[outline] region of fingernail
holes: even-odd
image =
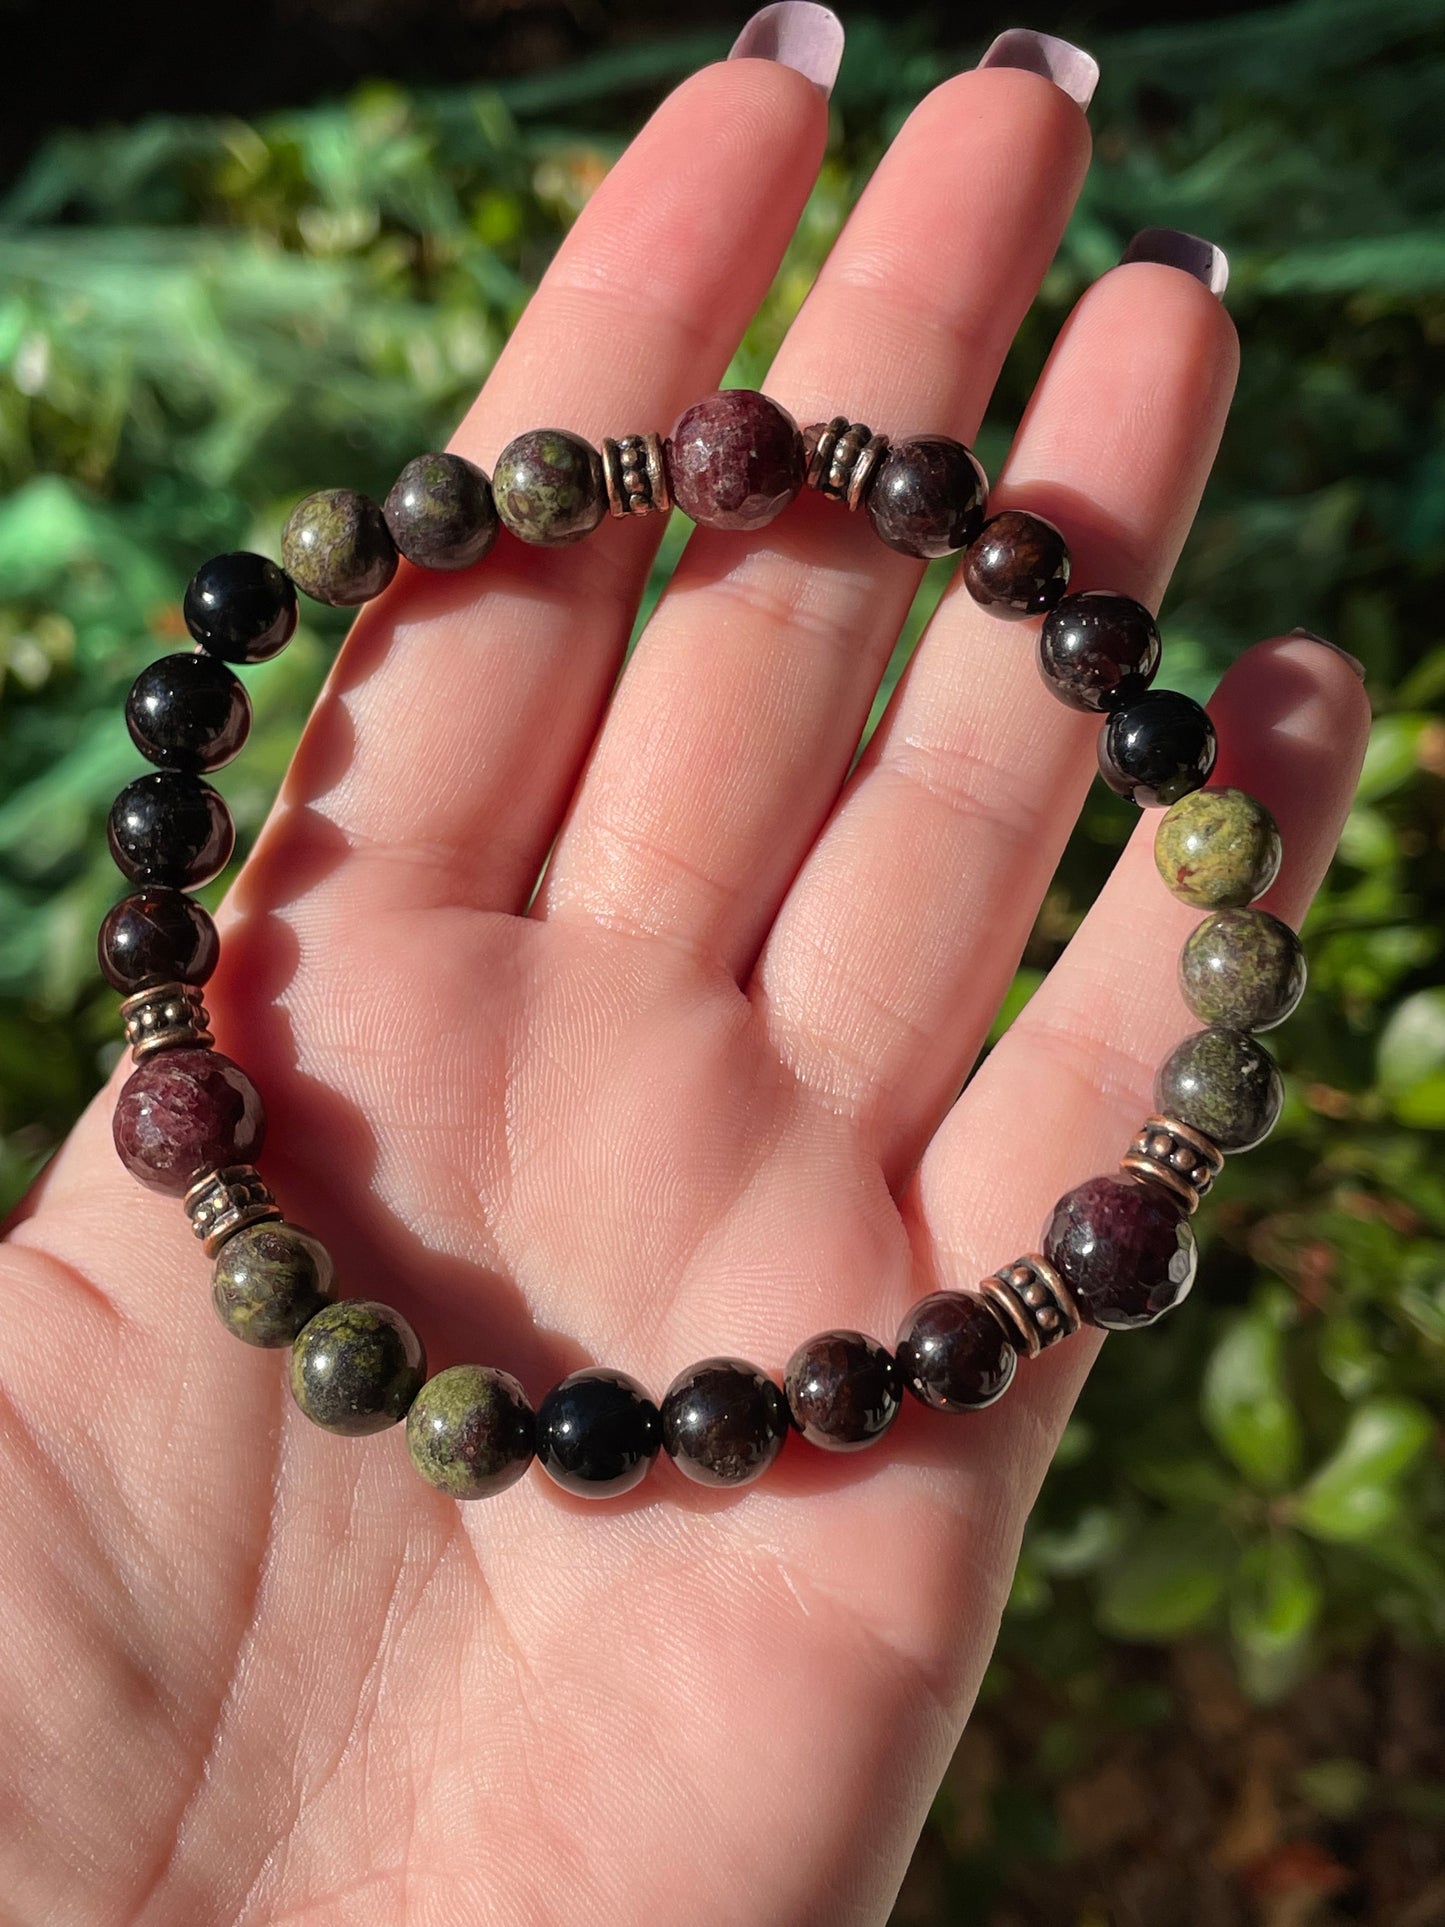
[[[1007,30],[997,37],[978,63],[979,68],[1002,67],[1020,69],[1038,74],[1053,82],[1082,108],[1087,109],[1098,83],[1100,67],[1091,55],[1063,39],[1032,30],[1016,28]]]
[[[1146,228],[1135,234],[1121,257],[1122,263],[1149,262],[1177,268],[1192,275],[1215,295],[1222,298],[1228,285],[1229,263],[1224,251],[1209,241],[1185,232],[1168,228]]]
[[[844,45],[844,28],[831,9],[808,0],[780,0],[755,12],[742,29],[730,51],[729,59],[752,58],[768,59],[793,68],[815,84],[825,96],[830,95],[839,69]]]
[[[1366,668],[1362,662],[1344,649],[1325,638],[1303,627],[1296,627],[1289,632],[1289,636],[1305,639],[1332,651],[1343,658],[1362,682],[1366,679]]]

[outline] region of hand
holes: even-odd
[[[1031,635],[948,595],[857,771],[844,779],[919,570],[812,494],[754,538],[697,534],[609,707],[656,532],[612,522],[575,550],[525,550],[510,539],[463,577],[402,575],[355,625],[223,920],[224,962],[208,997],[219,1042],[255,1075],[271,1116],[265,1169],[288,1215],[324,1238],[348,1293],[389,1299],[419,1327],[435,1366],[475,1358],[517,1373],[533,1398],[582,1362],[614,1364],[660,1393],[687,1363],[723,1351],[776,1370],[810,1332],[855,1325],[888,1340],[916,1296],[973,1281],[1032,1246],[1051,1201],[1116,1158],[1149,1107],[1153,1067],[1187,1026],[1173,960],[1192,919],[1154,875],[1151,816],[1049,981],[957,1102],[1091,778],[1095,727],[1042,688]],[[459,1507],[415,1478],[399,1430],[365,1442],[321,1434],[291,1404],[280,1357],[231,1343],[209,1309],[204,1265],[180,1211],[131,1182],[109,1143],[114,1081],[85,1114],[0,1250],[3,1517],[0,1888],[15,1922],[101,1924],[697,1921],[715,1927],[882,1921],[987,1661],[1025,1516],[1098,1339],[1087,1333],[1023,1368],[1000,1406],[954,1421],[909,1405],[880,1449],[844,1460],[793,1441],[769,1476],[737,1495],[702,1492],[663,1460],[629,1499],[599,1507],[564,1495],[537,1470],[494,1501]],[[593,437],[659,428],[718,381],[801,212],[826,135],[820,90],[780,62],[744,59],[700,72],[658,110],[581,217],[453,446],[487,465],[520,429],[557,422]],[[1076,103],[1039,74],[997,67],[952,79],[921,104],[892,146],[789,335],[766,385],[803,423],[832,415],[970,437],[1086,171],[1089,132]],[[1219,300],[1178,268],[1133,263],[1089,290],[1057,343],[995,492],[1063,523],[1081,586],[1116,586],[1157,607],[1216,449],[1235,371],[1235,337]],[[1341,655],[1297,638],[1251,650],[1218,693],[1222,767],[1277,813],[1287,860],[1269,904],[1297,922],[1332,853],[1367,727],[1364,693]]]

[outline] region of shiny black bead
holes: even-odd
[[[536,1413],[536,1455],[545,1472],[563,1489],[585,1497],[610,1497],[630,1490],[643,1480],[661,1444],[661,1424],[658,1409],[636,1381],[620,1372],[604,1368],[588,1368],[568,1375],[544,1397]]]
[[[178,890],[152,885],[122,899],[107,913],[98,934],[98,960],[108,982],[125,997],[150,986],[173,983],[201,986],[210,979],[219,957],[219,939],[214,922],[202,906]]]
[[[184,595],[183,616],[191,636],[211,654],[231,662],[258,663],[275,656],[291,638],[297,624],[298,606],[295,586],[277,564],[255,553],[233,552],[218,556],[204,564],[192,579]]]
[[[662,1442],[685,1476],[706,1486],[738,1486],[758,1478],[776,1457],[791,1426],[787,1402],[780,1388],[756,1367],[744,1361],[715,1356],[686,1369],[672,1384],[661,1405]]]
[[[982,1409],[1001,1397],[1011,1384],[1019,1357],[1001,1322],[981,1295],[945,1290],[923,1298],[910,1309],[901,1326],[895,1348],[896,1361],[905,1386],[924,1404],[939,1411],[958,1412]]]
[[[135,746],[154,764],[195,773],[213,771],[230,761],[244,745],[253,715],[248,695],[237,677],[222,661],[205,653],[171,655],[153,662],[138,675],[127,697],[124,716]]]
[[[1050,691],[1066,704],[1082,711],[1111,712],[1135,703],[1146,693],[1160,662],[1160,636],[1151,612],[1134,598],[1106,591],[1088,591],[1066,597],[1047,617],[1040,633],[1038,661]]]
[[[1172,691],[1150,691],[1137,701],[1111,715],[1099,736],[1098,755],[1100,772],[1109,787],[1142,807],[1164,807],[1203,786],[1212,771],[1218,746],[1212,723],[1202,707],[1186,695]]]
[[[180,889],[197,887],[218,875],[230,858],[234,845],[234,828],[228,808],[219,794],[198,777],[165,769],[142,777],[129,784],[113,803],[108,823],[108,840],[113,859],[124,874],[136,882],[165,885]]]
[[[893,1358],[879,1342],[857,1331],[842,1330],[818,1334],[799,1347],[788,1362],[784,1384],[794,1423],[811,1443],[832,1451],[856,1451],[876,1442],[894,1421],[901,1402],[901,1378]]]

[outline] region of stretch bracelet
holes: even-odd
[[[1305,988],[1303,952],[1293,930],[1254,904],[1280,868],[1280,835],[1267,809],[1240,789],[1207,787],[1217,748],[1208,714],[1186,695],[1150,690],[1161,648],[1153,615],[1134,598],[1102,591],[1068,594],[1068,545],[1054,524],[1016,508],[986,518],[987,480],[969,448],[946,436],[891,441],[842,416],[804,430],[771,398],[733,389],[687,408],[669,436],[627,436],[595,448],[567,430],[531,431],[508,444],[491,475],[455,454],[423,454],[405,467],[383,506],[351,490],[324,490],[300,502],[282,532],[282,564],[243,552],[208,561],[188,585],[183,614],[197,652],[166,656],[140,672],[125,705],[132,740],[157,769],[122,790],[109,816],[110,850],[135,889],[107,914],[99,935],[100,968],[117,991],[136,1067],[117,1097],[113,1139],[124,1166],[148,1188],[180,1198],[213,1267],[212,1300],[223,1325],[249,1345],[290,1348],[289,1386],[303,1414],[336,1434],[370,1435],[405,1419],[410,1457],[424,1480],[458,1499],[482,1497],[510,1486],[535,1458],[560,1487],[594,1497],[629,1491],[664,1447],[683,1473],[704,1486],[741,1486],[767,1470],[791,1429],[819,1448],[848,1452],[876,1444],[897,1416],[905,1390],[938,1412],[978,1411],[1004,1394],[1018,1366],[1085,1325],[1121,1331],[1151,1324],[1187,1296],[1197,1263],[1190,1218],[1230,1154],[1253,1148],[1274,1126],[1283,1100],[1279,1071],[1255,1034],[1286,1019]],[[1099,768],[1112,789],[1163,812],[1154,847],[1160,875],[1177,898],[1208,912],[1183,945],[1178,975],[1185,1002],[1205,1027],[1182,1042],[1159,1070],[1150,1115],[1113,1172],[1071,1189],[1050,1212],[1040,1245],[970,1289],[934,1291],[908,1310],[892,1348],[854,1330],[812,1336],[789,1359],[781,1384],[745,1360],[714,1356],[683,1371],[657,1405],[628,1374],[596,1366],[569,1374],[533,1408],[517,1379],[493,1366],[456,1365],[427,1378],[423,1343],[399,1312],[378,1300],[337,1298],[332,1260],[318,1239],[285,1219],[255,1164],[266,1132],[261,1098],[243,1069],[216,1050],[201,992],[219,958],[215,923],[187,891],[216,878],[230,859],[235,835],[227,806],[203,778],[238,753],[250,728],[250,699],[229,664],[263,662],[284,647],[297,625],[297,588],[331,605],[360,605],[388,586],[400,555],[427,569],[462,570],[483,560],[503,524],[525,542],[555,547],[583,539],[606,517],[663,514],[675,503],[698,523],[742,531],[766,525],[806,486],[866,517],[885,544],[916,558],[963,552],[962,578],[976,601],[1005,618],[1041,618],[1037,656],[1046,683],[1068,706],[1100,714]]]

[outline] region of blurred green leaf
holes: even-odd
[[[1239,1316],[1225,1329],[1206,1366],[1202,1390],[1202,1414],[1213,1437],[1253,1487],[1264,1492],[1282,1492],[1294,1482],[1301,1458],[1301,1431],[1285,1379],[1283,1340],[1275,1323],[1256,1311]]]
[[[1305,1530],[1322,1539],[1348,1541],[1367,1538],[1394,1518],[1399,1504],[1398,1481],[1425,1448],[1434,1430],[1429,1414],[1416,1404],[1401,1398],[1378,1398],[1362,1404],[1352,1413],[1340,1444],[1300,1492],[1293,1509],[1293,1516]]]
[[[1309,1654],[1309,1638],[1322,1608],[1322,1592],[1307,1549],[1294,1534],[1278,1533],[1249,1547],[1241,1557],[1232,1580],[1229,1603],[1229,1627],[1239,1653],[1246,1684],[1258,1698],[1272,1699],[1295,1683]]]
[[[1227,1570],[1220,1537],[1208,1529],[1167,1519],[1143,1529],[1132,1543],[1103,1574],[1099,1598],[1100,1623],[1121,1638],[1154,1641],[1171,1640],[1210,1621],[1223,1595]]]

